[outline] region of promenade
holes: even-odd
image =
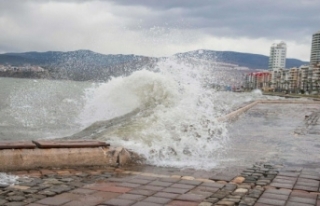
[[[229,126],[230,138],[225,146],[225,150],[220,157],[213,160],[217,162],[217,167],[208,171],[195,168],[190,169],[164,168],[138,164],[110,167],[82,167],[23,170],[7,173],[19,178],[12,184],[0,184],[0,205],[11,206],[27,205],[34,206],[62,205],[67,206],[75,205],[94,206],[98,205],[121,206],[129,205],[140,206],[166,205],[171,206],[192,206],[199,205],[203,206],[220,205],[264,206],[273,205],[280,206],[284,205],[301,206],[320,205],[320,145],[319,141],[320,127],[320,104],[316,102],[301,102],[292,103],[288,102],[280,102],[259,103],[254,105],[238,117],[233,116]]]
[[[203,206],[220,205],[254,205],[258,206],[277,205],[294,205],[301,206],[320,205],[320,196],[319,187],[320,175],[317,169],[312,168],[290,167],[261,163],[245,169],[238,175],[230,173],[220,173],[191,170],[184,170],[149,167],[149,171],[133,171],[128,168],[90,168],[55,170],[42,170],[22,171],[11,173],[20,176],[15,185],[4,186],[0,190],[0,205],[16,206],[20,205],[37,206],[51,205],[78,206],[112,205],[157,206],[161,205],[176,206],[194,206],[199,205]]]

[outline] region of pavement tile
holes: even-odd
[[[313,206],[316,202],[316,199],[312,198],[298,197],[290,197],[289,200],[291,202],[296,202],[308,204],[313,204]]]
[[[153,196],[157,197],[161,197],[169,199],[173,199],[177,197],[179,194],[170,193],[162,192],[158,192],[153,195]]]
[[[135,194],[124,194],[119,196],[116,198],[121,199],[126,199],[135,201],[139,201],[145,199],[146,197],[146,196]]]
[[[161,206],[164,204],[160,204],[148,202],[138,202],[132,205],[133,206]]]
[[[216,188],[220,188],[224,187],[224,184],[216,183],[205,182],[200,185],[201,186],[212,187]]]
[[[108,178],[108,182],[124,182],[128,179],[122,178],[110,177],[112,178]]]
[[[273,179],[283,179],[295,181],[297,180],[297,177],[291,177],[278,175],[277,174],[276,178]]]
[[[108,200],[115,198],[120,195],[119,193],[107,192],[97,192],[90,195],[82,196],[81,198],[71,201],[64,205],[65,206],[81,206],[79,205],[88,206],[94,206]]]
[[[36,202],[37,203],[46,205],[59,206],[63,204],[67,203],[71,201],[71,199],[64,197],[48,197],[50,198],[46,198]]]
[[[289,195],[291,192],[292,191],[286,190],[272,189],[268,189],[263,193],[269,193],[281,195]]]
[[[132,183],[123,182],[118,184],[117,185],[117,186],[122,187],[134,188],[142,186],[140,184],[136,184]]]
[[[193,180],[180,180],[180,181],[176,183],[180,184],[195,185],[196,186],[200,185],[202,182],[201,181]]]
[[[282,206],[285,205],[286,200],[285,202],[285,200],[280,200],[265,198],[259,198],[258,201],[260,203],[262,203],[270,205]]]
[[[296,172],[279,172],[280,177],[281,176],[294,177],[298,177],[300,173]]]
[[[110,192],[123,193],[130,192],[128,191],[132,190],[132,188],[124,187],[115,186],[115,183],[97,183],[93,184],[85,186],[85,188],[95,190]]]
[[[184,201],[199,202],[203,201],[205,198],[204,196],[192,194],[184,194],[180,195],[176,198],[175,199]]]
[[[158,186],[164,187],[168,187],[173,184],[172,182],[168,182],[156,181],[152,181],[154,182],[150,182],[149,185]]]
[[[272,205],[261,203],[255,203],[254,206],[272,206]]]
[[[300,177],[308,179],[320,180],[320,175],[316,174],[318,175],[305,174],[301,174]]]
[[[263,198],[275,199],[280,200],[287,200],[289,196],[287,195],[281,195],[269,193],[265,193],[260,197]]]
[[[173,200],[173,201],[168,203],[167,205],[170,206],[198,206],[199,202],[190,202],[177,200]]]
[[[299,190],[303,190],[307,191],[316,192],[318,191],[318,187],[307,186],[303,185],[295,185],[294,189]]]
[[[187,193],[185,194],[193,194],[202,196],[206,198],[210,197],[210,196],[214,194],[211,192],[206,192],[198,190],[192,190]]]
[[[81,194],[75,194],[67,192],[65,193],[63,193],[55,196],[55,197],[64,198],[72,200],[77,200],[81,198],[82,197],[84,196]]]
[[[167,188],[161,191],[164,192],[179,194],[183,194],[189,191],[191,189],[176,188]]]
[[[180,179],[178,178],[162,178],[158,180],[162,182],[166,182],[175,183],[180,181]]]
[[[139,179],[143,179],[153,181],[159,179],[156,177],[142,175],[137,176],[135,178]]]
[[[72,193],[85,195],[89,195],[94,193],[97,191],[94,190],[82,188],[77,188],[79,189],[76,189],[68,192]]]
[[[45,206],[42,204],[32,203],[27,205],[25,206]]]
[[[314,187],[319,187],[319,181],[313,180],[311,180],[299,178],[296,184],[298,185],[302,185]]]
[[[130,194],[136,194],[140,195],[149,196],[153,195],[155,192],[156,191],[148,190],[139,189],[135,188],[128,192]]]
[[[205,192],[212,192],[213,193],[218,191],[219,189],[220,188],[211,187],[203,186],[199,186],[195,188],[192,190],[197,190]]]
[[[135,179],[131,179],[126,182],[131,183],[143,185],[144,185],[149,183],[153,180],[141,179],[133,178]]]
[[[305,178],[299,177],[298,180],[299,183],[300,181],[303,182],[315,182],[319,183],[320,181],[312,179]]]
[[[138,188],[140,189],[149,190],[156,191],[160,191],[166,188],[164,187],[154,186],[150,185],[146,185]]]
[[[295,180],[291,180],[283,179],[279,179],[275,178],[272,182],[273,183],[278,183],[289,184],[293,184],[297,181]]]
[[[178,188],[189,189],[189,190],[194,188],[197,186],[193,185],[180,184],[176,183],[178,184],[174,184],[169,187]]]
[[[292,202],[288,201],[286,205],[287,206],[312,206],[309,204],[302,203],[296,202]]]
[[[299,197],[314,198],[314,200],[317,196],[317,194],[307,193],[309,192],[303,191],[296,190],[292,191],[292,192],[290,196],[295,197]]]
[[[173,200],[170,198],[171,199],[161,197],[157,197],[151,196],[153,197],[149,197],[143,200],[144,202],[148,202],[160,204],[165,204]]]
[[[112,199],[105,202],[103,203],[111,206],[130,206],[134,204],[135,202],[135,201],[124,199],[120,199],[114,198],[116,199]]]
[[[283,188],[292,189],[293,188],[293,184],[289,184],[279,183],[272,183],[269,185],[277,188]]]

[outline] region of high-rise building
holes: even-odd
[[[274,44],[271,46],[269,60],[269,69],[273,70],[283,68],[283,70],[286,66],[286,46],[285,42],[282,41],[278,44]]]
[[[310,62],[311,65],[315,65],[320,63],[320,31],[316,32],[318,33],[313,34],[312,41],[311,53]]]

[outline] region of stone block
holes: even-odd
[[[179,194],[170,193],[162,192],[158,192],[156,193],[152,196],[159,197],[160,197],[168,199],[172,199],[176,198]]]
[[[136,194],[140,195],[149,196],[154,195],[152,194],[156,193],[156,191],[148,190],[139,189],[135,188],[128,192],[130,194]]]
[[[126,199],[136,201],[140,201],[146,198],[147,197],[143,195],[133,194],[124,194],[119,196],[116,198],[121,199]]]
[[[7,149],[11,150],[12,149],[32,149],[36,148],[36,146],[33,142],[29,141],[0,141],[0,150]]]
[[[198,206],[199,204],[199,202],[191,202],[176,200],[174,200],[170,202],[169,201],[168,205],[173,206]]]
[[[315,198],[299,197],[290,197],[289,200],[291,202],[296,202],[301,203],[314,205],[316,204],[316,200]]]
[[[115,198],[110,200],[109,200],[103,203],[105,204],[115,206],[130,206],[134,204],[136,202],[132,200],[122,199]]]
[[[153,197],[149,197],[143,200],[144,202],[148,202],[160,204],[165,204],[173,200],[171,199],[161,197],[157,197],[151,196]]]
[[[265,198],[260,198],[259,200],[258,198],[258,203],[268,204],[269,205],[284,206],[286,201],[284,200],[280,200]]]
[[[191,189],[176,188],[172,188],[170,187],[165,189],[161,192],[173,193],[178,194],[182,194],[186,193]]]
[[[244,182],[245,178],[243,177],[237,177],[233,179],[232,182],[237,183],[235,184],[240,184]]]

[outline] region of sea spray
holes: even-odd
[[[139,107],[142,111],[130,121],[109,128],[100,139],[107,141],[114,145],[120,145],[132,150],[144,156],[148,164],[163,166],[210,168],[215,166],[219,157],[223,154],[228,135],[225,123],[216,121],[217,117],[223,114],[215,105],[215,101],[223,97],[213,95],[217,92],[209,86],[213,79],[213,69],[205,66],[192,64],[175,59],[167,59],[158,63],[156,67],[157,72],[144,70],[138,71],[127,77],[119,77],[102,84],[88,92],[90,97],[80,118],[83,124],[87,126],[96,121],[110,119],[129,112]],[[225,111],[229,109],[227,105],[223,105]]]

